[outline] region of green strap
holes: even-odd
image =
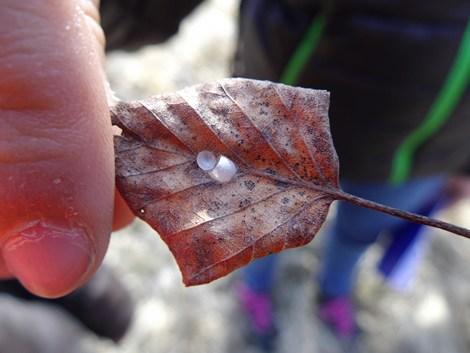
[[[413,156],[418,148],[428,139],[439,130],[452,114],[470,82],[470,19],[465,29],[455,60],[437,97],[431,106],[423,122],[405,138],[396,151],[392,163],[391,173],[389,179],[391,183],[397,184],[405,181],[409,176],[413,160]]]
[[[290,85],[296,85],[298,81],[299,77],[308,61],[311,57],[316,47],[323,32],[326,22],[326,17],[324,13],[322,13],[315,16],[307,31],[301,41],[294,53],[289,60],[280,77],[280,82]]]

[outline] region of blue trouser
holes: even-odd
[[[349,295],[352,290],[356,266],[360,258],[365,252],[369,246],[375,242],[380,232],[386,229],[393,229],[402,225],[404,220],[374,211],[356,206],[346,202],[340,202],[332,225],[323,236],[327,236],[327,243],[319,276],[320,290],[326,296],[340,296]],[[441,191],[445,181],[443,177],[427,177],[429,178],[414,179],[406,183],[395,186],[379,183],[360,183],[342,182],[343,190],[352,194],[407,211],[417,212],[429,201],[436,198]],[[277,259],[278,255],[272,255],[265,258],[257,260],[243,270],[243,277],[246,284],[256,292],[270,292],[274,281]]]

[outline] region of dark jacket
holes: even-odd
[[[333,137],[340,161],[342,177],[357,181],[374,180],[382,181],[390,178],[397,166],[397,156],[407,151],[409,172],[402,174],[401,178],[442,173],[456,173],[467,167],[470,160],[470,70],[465,71],[466,87],[455,98],[457,103],[437,119],[429,114],[433,106],[440,105],[438,98],[443,91],[445,81],[454,65],[470,16],[470,2],[466,0],[439,1],[353,0],[320,1],[315,0],[242,0],[240,9],[238,46],[234,62],[234,76],[281,81],[296,54],[310,45],[313,40],[304,40],[315,25],[318,35],[307,61],[297,68],[298,73],[293,84],[306,87],[326,89],[331,92],[330,118]],[[112,47],[126,47],[163,40],[176,31],[180,20],[199,1],[103,0],[103,10],[109,9],[109,3],[119,4],[128,9],[119,15],[128,35],[121,34],[121,42],[115,40],[120,21],[113,26],[107,25],[107,13],[103,11],[103,23]],[[432,119],[439,120],[424,136],[418,131]]]

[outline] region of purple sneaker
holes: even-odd
[[[272,331],[273,327],[272,301],[269,295],[265,293],[259,293],[254,291],[244,284],[240,283],[235,288],[235,292],[242,309],[245,313],[249,320],[252,328],[255,333],[261,335],[266,334]]]
[[[272,353],[275,348],[275,342],[277,334],[273,318],[273,307],[270,295],[266,293],[261,293],[254,291],[245,284],[241,283],[235,287],[235,293],[240,304],[241,308],[249,322],[250,328],[251,329],[247,337],[247,341],[257,347],[263,352],[268,353]]]
[[[339,298],[325,299],[320,301],[318,309],[318,313],[321,320],[330,327],[336,336],[341,339],[349,339],[354,337],[357,332],[357,328],[354,314],[353,305],[349,297],[337,297]]]

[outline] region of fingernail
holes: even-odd
[[[30,291],[37,295],[51,298],[67,294],[81,284],[88,271],[93,268],[94,252],[88,235],[83,228],[64,228],[39,222],[23,229],[9,239],[3,249],[3,256],[8,270]]]

